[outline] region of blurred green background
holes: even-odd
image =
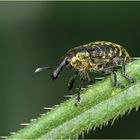
[[[60,59],[66,51],[73,47],[88,43],[94,41],[101,40],[112,41],[124,45],[133,58],[135,56],[140,56],[140,2],[0,2],[0,135],[9,135],[9,132],[17,130],[21,128],[20,123],[27,122],[31,119],[39,116],[39,114],[45,112],[43,109],[44,106],[52,106],[59,103],[66,98],[62,97],[68,94],[67,85],[68,78],[72,75],[72,70],[64,70],[59,80],[51,81],[50,76],[50,72],[45,72],[37,74],[34,73],[35,68],[42,66],[56,66]],[[90,134],[85,136],[85,138],[140,138],[140,111],[133,111],[129,114],[121,118],[112,126],[105,127],[101,130],[91,131]]]

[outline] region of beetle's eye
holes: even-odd
[[[71,58],[67,58],[66,61],[66,65],[69,65],[70,59]]]

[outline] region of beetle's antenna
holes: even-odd
[[[39,67],[41,68],[37,68],[35,71],[35,73],[36,73],[49,69],[53,70],[52,69],[51,67]]]

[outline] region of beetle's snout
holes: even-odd
[[[51,79],[54,80],[58,78],[58,74],[54,71],[51,76]]]
[[[52,81],[53,80],[55,79],[55,78],[53,74],[51,76]]]
[[[64,66],[65,66],[69,64],[69,59],[67,57],[60,62],[62,63],[59,63],[59,64],[53,72],[51,76],[52,81],[53,80],[57,79],[60,73]]]

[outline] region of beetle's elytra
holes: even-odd
[[[113,81],[114,86],[122,86],[121,84],[117,82],[117,76],[115,70],[118,66],[122,67],[122,76],[124,76],[124,77],[132,82],[134,82],[133,78],[129,75],[126,73],[125,68],[126,64],[130,62],[130,57],[128,53],[122,46],[111,42],[103,41],[95,41],[97,42],[92,42],[88,44],[73,48],[66,53],[62,60],[54,70],[51,76],[52,80],[57,79],[63,67],[70,67],[74,69],[75,73],[69,80],[68,84],[68,88],[70,91],[73,87],[75,81],[78,76],[80,77],[80,84],[79,89],[77,95],[77,102],[76,104],[80,102],[80,93],[85,81],[88,80],[90,83],[91,81],[89,76],[89,72],[93,72],[100,73],[108,74],[113,73],[114,80]],[[42,68],[39,68],[35,71],[38,72],[51,67],[46,67]]]

